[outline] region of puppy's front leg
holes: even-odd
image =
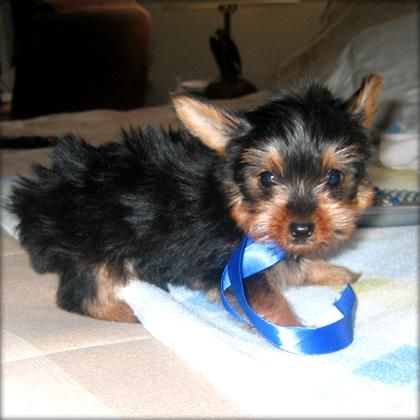
[[[344,267],[336,265],[320,260],[305,259],[301,263],[301,268],[305,274],[305,284],[316,285],[336,285],[354,283],[360,278],[361,274],[352,272],[352,271]]]
[[[277,325],[298,326],[302,325],[293,311],[285,297],[271,281],[268,275],[262,274],[253,277],[245,282],[245,289],[249,303],[253,310],[265,319]]]
[[[337,285],[351,283],[355,283],[360,277],[361,273],[355,273],[344,267],[332,264],[320,259],[299,258],[298,260],[286,260],[275,266],[267,274],[271,282],[281,288],[289,286],[318,285]]]
[[[286,260],[281,262],[263,273],[246,280],[244,284],[249,304],[253,310],[265,319],[277,325],[298,326],[303,325],[301,323],[281,291],[290,286],[319,285],[328,285],[354,283],[360,276],[360,274],[354,273],[344,267],[339,266],[328,263],[322,260],[315,260],[303,258],[297,260]],[[229,289],[227,295],[234,307],[238,310],[238,306],[232,298],[232,291]]]

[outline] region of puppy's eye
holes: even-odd
[[[341,183],[344,176],[343,173],[335,169],[330,169],[327,173],[327,184],[331,187],[335,187],[339,185]]]
[[[265,187],[269,187],[273,185],[276,181],[276,176],[271,172],[267,171],[260,173],[260,178],[261,184]]]

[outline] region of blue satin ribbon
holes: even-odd
[[[252,310],[247,301],[243,282],[251,276],[267,269],[279,262],[285,257],[285,252],[274,243],[261,243],[245,236],[231,257],[223,273],[221,281],[221,297],[226,310],[239,320],[254,326],[263,336],[276,346],[286,351],[298,354],[321,354],[333,352],[347,347],[353,340],[353,336],[356,301],[356,296],[351,286],[347,285],[340,297],[334,304],[344,317],[332,323],[321,327],[279,326],[265,320]],[[237,312],[226,298],[225,293],[230,286],[240,307],[247,318],[243,317]]]

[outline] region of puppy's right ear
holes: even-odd
[[[200,139],[206,145],[217,152],[223,154],[226,146],[231,138],[248,129],[249,125],[245,119],[233,113],[186,94],[174,93],[171,97],[177,116],[187,130],[194,136]]]
[[[363,80],[359,89],[353,94],[348,103],[348,110],[352,113],[360,116],[362,124],[368,130],[372,127],[380,93],[384,83],[384,76],[377,74],[371,74]]]

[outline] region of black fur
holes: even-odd
[[[349,166],[347,176],[353,177],[350,190],[330,192],[339,200],[351,200],[357,192],[357,185],[365,178],[364,163],[368,156],[367,137],[357,117],[346,110],[346,102],[333,98],[329,92],[317,84],[312,84],[301,93],[279,94],[262,106],[243,114],[235,114],[251,128],[238,127],[223,156],[215,152],[185,131],[167,132],[159,129],[133,130],[124,133],[121,143],[111,143],[95,148],[75,136],[64,137],[52,152],[50,167],[36,166],[31,176],[22,177],[14,188],[10,208],[20,219],[19,234],[22,245],[29,251],[34,268],[40,272],[57,272],[61,278],[57,298],[60,306],[68,310],[83,313],[82,300],[96,295],[95,267],[106,262],[110,262],[124,283],[127,277],[126,264],[128,260],[140,279],[165,288],[171,283],[209,290],[218,286],[222,271],[232,251],[244,233],[231,216],[229,184],[237,185],[252,210],[253,204],[270,199],[273,192],[248,186],[250,177],[262,170],[259,162],[248,162],[242,158],[245,150],[263,148],[268,144],[274,145],[286,163],[282,182],[293,186],[296,179],[304,179],[309,191],[324,178],[319,162],[324,148],[340,139],[343,147],[350,145],[357,148],[360,157]],[[290,210],[299,213],[312,212],[318,205],[316,199],[308,193],[309,202],[290,201]]]
[[[30,253],[34,267],[39,271],[60,272],[62,267],[67,271],[73,264],[95,265],[108,260],[121,267],[127,258],[134,261],[141,279],[165,287],[168,282],[182,283],[190,279],[216,283],[233,243],[241,236],[229,215],[217,177],[221,160],[213,151],[182,133],[169,135],[159,130],[149,130],[145,133],[134,131],[125,134],[123,143],[107,144],[96,149],[77,137],[68,137],[62,140],[52,155],[51,168],[37,166],[32,177],[23,178],[13,192],[12,209],[20,218],[20,240]]]

